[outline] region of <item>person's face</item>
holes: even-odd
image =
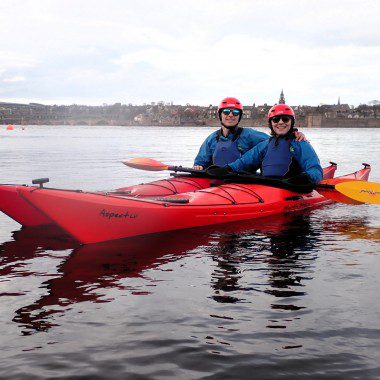
[[[276,116],[271,119],[271,125],[274,132],[277,136],[283,136],[287,134],[291,128],[291,127],[292,118],[286,115],[281,115],[283,116]]]
[[[241,111],[236,109],[230,108],[225,108],[227,109],[223,109],[221,115],[222,123],[225,127],[230,128],[234,127],[238,124]]]

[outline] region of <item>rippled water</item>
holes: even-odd
[[[380,206],[332,204],[288,217],[281,217],[166,233],[80,247],[67,237],[57,238],[54,230],[23,229],[4,215],[0,214],[0,378],[90,378],[183,379],[303,379],[308,377],[330,379],[380,379],[380,310],[378,293],[380,262]],[[0,129],[0,183],[29,183],[33,178],[50,177],[50,186],[101,190],[163,178],[169,173],[137,171],[126,167],[119,162],[132,157],[146,156],[172,164],[190,165],[199,145],[212,129],[206,128],[39,127],[11,130]],[[338,175],[360,169],[362,161],[373,165],[370,179],[380,181],[380,129],[321,130],[305,130],[325,166],[331,159],[339,164]]]

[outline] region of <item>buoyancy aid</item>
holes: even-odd
[[[237,140],[241,133],[244,128],[237,127],[233,133],[232,139],[221,139],[222,133],[221,129],[218,131],[216,137],[217,142],[215,148],[213,156],[213,165],[224,166],[235,161],[241,157],[241,153],[238,149]]]
[[[267,151],[262,162],[262,166],[261,168],[263,176],[280,177],[288,177],[296,175],[301,173],[302,169],[298,163],[293,157],[291,153],[291,139],[279,137],[281,138],[272,137],[269,141]]]

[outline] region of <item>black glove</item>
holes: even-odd
[[[310,179],[308,175],[306,173],[302,173],[293,177],[288,178],[286,181],[291,184],[298,185],[312,185],[313,183]]]
[[[206,169],[206,173],[211,176],[216,177],[223,177],[227,176],[232,173],[232,170],[228,165],[223,167],[212,165]]]

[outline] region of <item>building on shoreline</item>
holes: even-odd
[[[217,106],[211,105],[205,107],[187,104],[185,106],[162,102],[138,105],[116,103],[112,105],[93,106],[77,105],[46,105],[35,103],[24,104],[0,102],[0,124],[41,125],[109,125],[132,126],[136,125],[155,126],[219,126]],[[380,127],[380,102],[372,100],[371,105],[361,105],[355,108],[346,104],[340,104],[340,97],[336,105],[304,106],[293,106],[297,116],[296,126],[309,127]],[[258,127],[267,125],[266,116],[271,106],[267,104],[259,105],[244,105],[244,112],[241,124],[245,126]],[[284,93],[281,91],[279,103],[285,103]]]

